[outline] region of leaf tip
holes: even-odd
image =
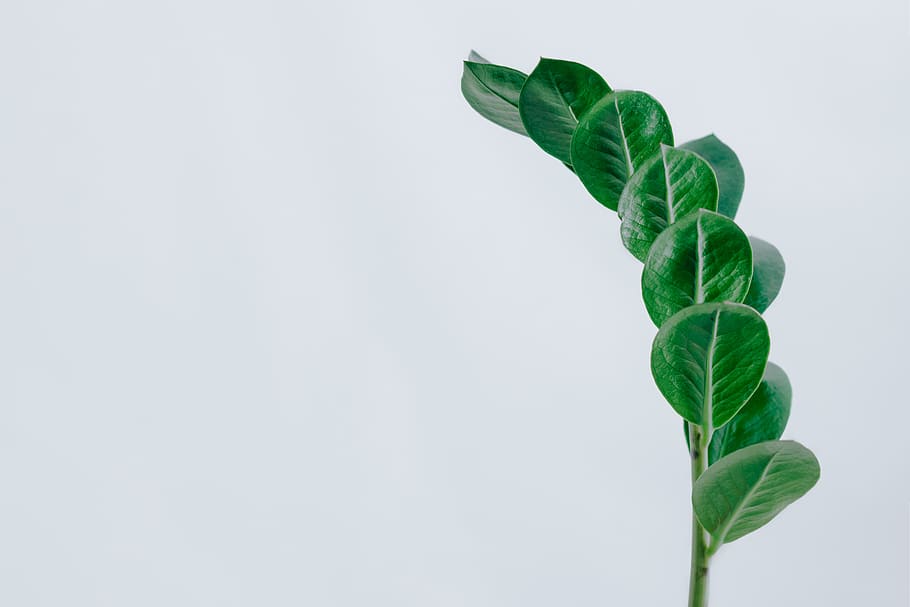
[[[489,61],[478,53],[472,48],[469,52],[467,60],[474,63],[489,63]]]

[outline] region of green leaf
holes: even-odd
[[[680,147],[697,153],[710,163],[717,176],[719,187],[719,195],[718,212],[729,217],[734,218],[740,204],[744,188],[745,177],[743,169],[737,156],[734,151],[714,135],[711,134],[705,137],[684,143]]]
[[[699,208],[715,211],[717,207],[718,187],[716,178],[709,164],[695,153],[662,145],[659,153],[649,159],[627,182],[620,197],[617,211],[622,220],[621,233],[623,242],[628,250],[639,260],[644,261],[652,244],[659,234],[676,221]]]
[[[527,78],[526,74],[513,69],[488,63],[468,60],[464,62],[464,68],[461,83],[461,90],[466,100],[476,111],[489,120],[516,133],[527,135],[518,111],[518,102],[521,89]]]
[[[545,151],[564,162],[571,164],[570,157],[571,140],[579,119],[598,101],[612,90],[599,74],[587,67],[575,62],[541,58],[522,88],[519,99],[519,113],[528,135]]]
[[[753,254],[754,269],[751,286],[743,302],[763,313],[777,297],[781,288],[785,273],[785,262],[778,249],[771,244],[756,237],[750,237]]]
[[[659,389],[670,404],[685,420],[703,426],[706,435],[728,422],[746,402],[761,382],[770,349],[770,338],[764,321],[755,310],[745,305],[733,303],[707,303],[690,306],[673,316],[662,325],[652,345],[651,356],[652,374]]]
[[[693,506],[699,521],[714,539],[711,548],[712,553],[722,544],[731,542],[765,525],[787,506],[801,497],[815,485],[820,475],[820,467],[813,453],[795,441],[769,441],[747,447],[723,458],[706,470],[693,485]]]
[[[634,91],[616,91],[601,99],[581,118],[573,136],[571,146],[571,163],[585,187],[598,202],[616,211],[621,193],[630,176],[652,156],[658,152],[661,144],[673,145],[673,137],[669,120],[662,106],[653,98],[645,93]]]
[[[711,211],[697,210],[679,220],[661,233],[654,242],[646,259],[642,276],[642,289],[645,305],[652,320],[659,326],[680,310],[694,304],[723,301],[740,303],[748,292],[752,270],[752,254],[748,238],[732,220]]]
[[[783,433],[789,417],[792,394],[791,386],[786,374],[780,367],[768,361],[761,383],[749,400],[727,424],[715,431],[709,447],[709,463],[712,464],[723,457],[743,448],[762,442],[779,439]]]

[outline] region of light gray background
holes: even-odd
[[[472,45],[495,61],[530,70],[540,55],[580,60],[601,71],[614,87],[646,89],[666,105],[679,142],[715,131],[738,151],[748,174],[740,224],[779,246],[789,263],[785,288],[769,313],[774,359],[789,372],[796,392],[788,435],[814,448],[824,467],[819,487],[760,532],[723,549],[715,563],[712,594],[717,607],[907,605],[910,502],[907,287],[910,6],[902,0],[831,2],[392,2],[373,3],[172,1],[138,2],[5,0],[0,15],[0,604],[11,606],[273,606],[508,607],[683,605],[688,572],[688,469],[678,419],[651,384],[647,356],[654,331],[639,300],[639,265],[621,248],[615,216],[592,201],[571,174],[525,139],[486,123],[459,95],[460,61]]]

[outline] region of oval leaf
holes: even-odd
[[[645,93],[634,91],[616,91],[601,99],[581,118],[573,136],[571,146],[571,163],[585,187],[599,203],[616,211],[621,193],[630,176],[652,156],[658,152],[661,144],[673,145],[673,137],[669,120],[662,106],[653,98]]]
[[[739,411],[730,422],[715,431],[709,447],[709,463],[712,464],[723,457],[748,446],[762,442],[779,439],[784,431],[789,417],[792,394],[791,386],[786,374],[780,367],[769,361],[759,387],[744,406]]]
[[[706,435],[725,424],[739,411],[756,389],[761,381],[770,349],[770,338],[764,321],[755,310],[745,305],[733,303],[706,303],[688,307],[670,318],[660,329],[652,345],[651,358],[652,374],[659,389],[670,404],[685,420],[703,426]]]
[[[717,176],[719,187],[719,195],[718,212],[729,217],[734,218],[739,207],[744,189],[744,172],[740,162],[734,151],[713,134],[682,144],[681,148],[690,150],[698,154],[710,163]]]
[[[785,273],[785,262],[778,249],[771,244],[761,239],[754,237],[749,238],[752,248],[754,269],[750,288],[743,302],[763,313],[776,298],[780,291]]]
[[[765,525],[787,506],[801,497],[815,485],[820,475],[820,467],[813,453],[795,441],[769,441],[747,447],[719,460],[702,474],[693,486],[693,506],[698,519],[714,539],[712,553],[722,544],[731,542]]]
[[[621,233],[623,242],[628,250],[639,260],[644,261],[653,242],[667,227],[688,214],[700,208],[716,211],[718,198],[718,187],[716,178],[709,164],[695,153],[662,145],[659,153],[646,162],[626,183],[618,204],[618,214],[622,218]]]
[[[748,292],[752,270],[752,254],[748,238],[732,220],[710,211],[698,210],[674,223],[656,238],[646,259],[642,276],[642,289],[645,305],[650,316],[657,326],[661,326],[666,320],[679,311],[694,304],[724,301],[741,303]]]
[[[527,77],[524,73],[513,69],[484,62],[465,61],[461,83],[461,90],[468,103],[480,114],[489,120],[516,133],[527,135],[519,115],[518,106],[520,91]]]
[[[569,61],[542,58],[521,89],[519,100],[519,113],[528,135],[546,152],[566,163],[570,163],[570,147],[572,136],[580,118],[598,101],[612,91],[600,75],[584,65]]]

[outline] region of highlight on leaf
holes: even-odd
[[[702,427],[708,436],[732,419],[758,387],[763,376],[770,348],[770,338],[764,321],[755,310],[745,305],[733,303],[707,303],[690,306],[677,313],[662,325],[652,345],[651,358],[652,374],[659,390],[676,412],[686,420]]]
[[[528,77],[521,91],[518,106],[521,119],[528,134],[543,150],[571,166],[570,150],[572,137],[581,117],[598,101],[612,91],[601,76],[586,66],[570,61],[542,58]]]
[[[608,208],[616,211],[620,196],[627,181],[648,159],[659,151],[661,144],[673,145],[673,135],[669,120],[662,106],[652,96],[636,91],[614,91],[597,102],[580,120],[571,141],[571,163],[582,183],[596,200]]]
[[[813,453],[795,441],[768,441],[747,447],[723,458],[709,468],[694,482],[692,499],[694,510],[700,522],[713,538],[711,552],[715,552],[723,544],[732,542],[756,530],[769,522],[786,507],[807,493],[820,478],[820,467]]]
[[[472,59],[480,59],[484,61],[464,61],[461,88],[464,97],[471,107],[484,117],[500,126],[522,135],[528,135],[518,112],[519,94],[527,78],[524,73],[507,67],[491,64],[472,51]]]
[[[733,221],[719,214],[700,209],[682,218],[661,233],[651,247],[642,272],[642,290],[645,306],[654,323],[659,327],[674,314],[691,305],[709,302],[742,302],[749,290],[752,271],[752,253],[748,238]]]
[[[718,187],[715,175],[709,164],[695,153],[661,144],[660,151],[649,159],[639,170],[635,171],[624,187],[618,203],[618,214],[621,219],[621,237],[626,248],[639,260],[644,261],[654,241],[667,227],[697,209],[716,210],[718,201]]]

